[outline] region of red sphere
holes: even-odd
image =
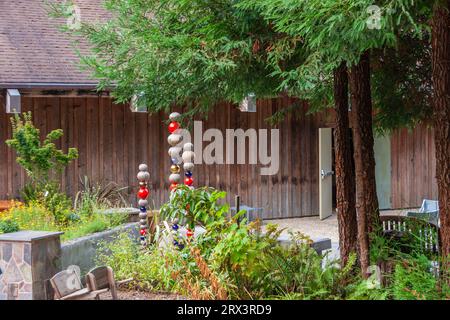
[[[174,133],[180,126],[179,123],[174,121],[175,122],[171,122],[168,127],[168,129],[170,133]]]
[[[145,229],[141,229],[140,232],[141,235],[144,236],[146,235],[146,230]]]
[[[149,194],[149,190],[147,188],[143,187],[141,187],[138,192],[138,197],[141,199],[145,199],[147,198]]]
[[[193,184],[193,178],[189,177],[186,177],[184,181],[185,183],[185,185],[190,186]]]
[[[195,234],[194,233],[192,230],[188,229],[186,233],[187,237],[191,237]]]
[[[177,186],[177,183],[172,183],[169,188],[171,190],[169,191],[173,191]]]

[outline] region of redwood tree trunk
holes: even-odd
[[[361,56],[359,63],[353,66],[350,73],[350,81],[352,112],[355,116],[355,121],[353,130],[356,190],[356,207],[358,227],[358,246],[363,277],[367,277],[368,268],[370,263],[369,258],[369,233],[374,232],[374,226],[379,223],[379,212],[378,201],[376,191],[375,172],[374,143],[372,124],[372,108],[370,78],[370,57],[368,51]]]
[[[450,15],[448,10],[450,9],[450,2],[448,0],[435,8],[432,23],[432,62],[434,94],[434,103],[433,110],[434,130],[436,150],[436,175],[438,187],[439,209],[441,228],[440,228],[442,243],[441,250],[443,257],[447,257],[447,264],[450,253]],[[444,269],[448,270],[448,264]]]
[[[339,240],[340,254],[342,265],[346,265],[349,255],[357,252],[357,225],[355,203],[355,175],[353,165],[353,154],[351,142],[349,135],[348,96],[348,81],[347,68],[344,61],[334,72],[334,95],[336,119],[336,125],[334,133],[335,145],[336,198],[337,202],[337,214],[339,234]]]

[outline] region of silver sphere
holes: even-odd
[[[142,219],[146,219],[147,217],[147,213],[145,212],[140,212],[139,214],[139,218]]]
[[[185,163],[192,162],[194,159],[195,155],[193,151],[184,151],[182,155],[182,158]]]
[[[189,142],[185,144],[184,143],[183,150],[186,151],[193,151],[194,146],[193,145],[193,144]]]
[[[148,171],[140,171],[137,175],[137,179],[140,181],[148,181],[150,177],[150,175]]]
[[[172,121],[174,121],[178,120],[181,115],[177,112],[174,112],[169,115],[169,119]]]
[[[144,199],[140,199],[138,202],[138,205],[141,207],[146,207],[148,205],[148,201]]]
[[[140,164],[139,167],[139,171],[148,171],[148,166],[145,164]]]
[[[181,179],[181,178],[180,174],[171,174],[169,177],[170,184],[171,183],[180,183]]]
[[[174,146],[175,146],[181,142],[182,140],[182,135],[174,133],[168,136],[168,141],[169,145]]]
[[[191,162],[187,162],[183,164],[183,169],[186,171],[191,171],[193,170],[195,165],[193,165],[195,164]]]
[[[171,158],[175,158],[179,157],[179,156],[181,152],[181,147],[171,147],[170,149],[169,147],[168,153]]]

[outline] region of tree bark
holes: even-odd
[[[355,175],[353,165],[353,153],[349,131],[348,100],[348,77],[346,64],[343,61],[340,66],[334,70],[334,95],[336,119],[336,126],[334,131],[335,147],[335,162],[336,184],[337,216],[338,221],[340,254],[342,266],[346,266],[350,253],[357,253],[357,226],[355,202]]]
[[[446,260],[447,265],[443,269],[448,271],[448,267],[450,252],[450,15],[448,10],[450,9],[450,0],[435,6],[432,22],[432,74],[434,90],[433,122],[434,124],[434,136],[436,148],[436,176],[438,189],[440,224],[440,230],[442,243],[441,250],[442,255]]]
[[[368,235],[375,230],[374,228],[379,222],[379,210],[376,190],[375,173],[374,142],[372,124],[372,108],[370,78],[370,54],[367,52],[361,56],[358,64],[352,66],[349,79],[350,79],[352,113],[356,116],[353,131],[355,169],[356,191],[356,206],[358,229],[358,245],[362,275],[366,277],[368,276],[370,240]]]

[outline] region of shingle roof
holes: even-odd
[[[88,72],[80,70],[78,58],[68,34],[61,32],[59,27],[65,23],[64,19],[56,19],[49,17],[43,0],[1,0],[0,5],[0,87],[14,87],[19,88],[37,86],[46,87],[71,86],[75,88],[95,85],[97,81],[92,79]],[[109,14],[103,9],[101,0],[76,0],[75,3],[80,7],[82,19],[87,19],[91,21],[108,19]],[[81,52],[88,52],[88,46],[81,41],[79,48]]]

